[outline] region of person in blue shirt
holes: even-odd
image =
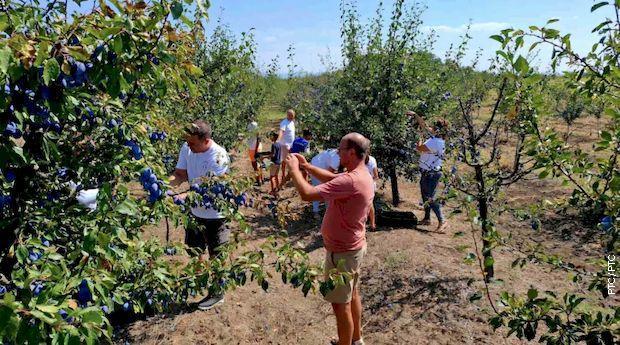
[[[310,151],[310,142],[312,139],[313,135],[311,131],[307,129],[303,131],[303,135],[302,137],[298,137],[294,140],[292,145],[291,148],[290,153],[298,153],[302,154],[311,152]]]

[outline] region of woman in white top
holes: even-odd
[[[438,220],[437,232],[444,232],[446,226],[446,222],[441,212],[441,205],[435,198],[435,192],[442,174],[441,170],[445,151],[445,142],[443,137],[447,128],[447,123],[444,119],[437,120],[432,128],[427,126],[422,118],[414,112],[410,111],[406,113],[415,119],[423,133],[421,137],[430,136],[426,141],[418,143],[417,149],[420,153],[419,165],[421,172],[421,176],[420,183],[422,199],[424,203],[424,218],[418,223],[421,225],[430,225],[430,213],[432,209]]]
[[[379,177],[378,172],[378,168],[377,163],[375,158],[369,154],[368,154],[366,158],[366,166],[374,182],[374,189],[376,193],[377,186],[376,182]],[[375,214],[374,199],[369,212],[370,231],[376,230],[376,219]]]
[[[279,131],[277,142],[281,143],[281,156],[282,176],[281,181],[284,181],[286,173],[286,168],[285,159],[288,155],[290,151],[292,145],[295,139],[295,117],[296,115],[294,109],[287,109],[287,118],[281,121]]]

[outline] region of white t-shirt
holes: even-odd
[[[373,156],[369,156],[369,160],[367,165],[366,163],[366,166],[372,178],[374,179],[374,170],[377,168],[377,164],[376,160]]]
[[[311,163],[312,165],[320,168],[325,169],[331,168],[337,171],[340,164],[340,160],[337,149],[330,149],[321,152],[312,158]]]
[[[436,137],[432,137],[424,142],[424,145],[431,151],[426,153],[421,153],[420,158],[419,165],[422,170],[433,170],[437,171],[441,170],[441,166],[443,162],[445,147],[445,142],[443,139]]]
[[[207,151],[199,153],[195,153],[191,151],[187,143],[183,145],[179,153],[179,157],[176,168],[179,169],[187,170],[189,184],[199,183],[201,177],[205,177],[211,174],[218,176],[222,175],[228,172],[230,160],[227,151],[213,141],[211,146]],[[192,207],[192,214],[197,217],[207,219],[214,219],[223,218],[223,215],[212,208],[201,207]]]
[[[281,129],[283,131],[283,135],[281,141],[279,142],[286,146],[289,150],[295,139],[295,122],[287,119],[285,119],[281,121],[280,126],[280,131]]]

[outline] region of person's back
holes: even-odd
[[[368,156],[368,163],[366,163],[366,166],[370,175],[374,178],[374,172],[376,168],[377,170],[377,164],[376,159],[372,156]]]
[[[440,171],[443,162],[445,147],[445,141],[440,137],[433,136],[425,141],[424,144],[431,152],[423,152],[420,154],[419,165],[421,169],[428,171]]]
[[[281,144],[278,142],[272,142],[271,153],[271,159],[273,164],[279,165],[281,162]]]
[[[293,142],[290,152],[293,153],[306,153],[309,147],[309,143],[308,141],[301,137],[297,137]]]
[[[323,151],[318,154],[312,158],[311,163],[314,166],[324,169],[329,169],[333,171],[337,171],[340,164],[340,159],[338,153],[336,149],[330,149]]]
[[[305,129],[302,136],[295,139],[291,147],[291,153],[299,153],[306,154],[310,152],[310,142],[312,139],[313,135],[311,131],[307,129]]]
[[[374,196],[373,178],[368,174],[365,165],[352,171],[344,173],[330,181],[316,187],[328,204],[321,228],[321,232],[323,236],[326,249],[335,253],[357,250],[365,246],[365,224]]]

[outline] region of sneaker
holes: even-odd
[[[437,232],[442,233],[444,233],[447,226],[447,224],[444,220],[443,222],[439,222],[437,229]]]
[[[224,296],[225,295],[221,294],[219,295],[211,296],[207,296],[200,301],[198,303],[198,309],[205,311],[210,309],[219,304],[224,302]]]
[[[430,223],[430,219],[425,219],[421,220],[418,224],[419,225],[430,225],[431,221]]]

